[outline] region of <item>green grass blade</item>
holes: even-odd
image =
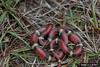
[[[73,23],[73,13],[71,8],[70,7],[69,12],[71,19],[71,23]]]
[[[6,6],[10,7],[10,4],[11,6],[13,1],[12,0],[8,0],[5,2]]]
[[[0,17],[0,22],[1,24],[4,20],[6,16],[7,12],[5,11]]]
[[[17,4],[22,0],[15,0],[14,8],[16,5],[17,7]]]
[[[13,50],[13,53],[25,52],[26,51],[31,50],[27,48],[19,48],[21,49],[17,49]]]
[[[25,27],[24,29],[24,26],[21,22],[19,18],[13,13],[9,12],[15,19],[17,22],[21,27],[21,28],[27,32],[29,32],[29,30]]]
[[[17,33],[13,32],[8,32],[9,34],[21,40],[25,45],[27,47],[31,49],[31,47],[29,45],[24,39],[17,35]]]
[[[96,7],[95,9],[97,1],[97,0],[94,1],[96,2],[93,1],[92,9],[93,19],[94,24],[96,27],[97,29],[98,27],[98,23],[96,15]]]

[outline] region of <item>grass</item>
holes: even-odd
[[[97,11],[96,9],[100,10],[96,7],[100,6],[96,4],[98,3],[100,4],[100,2],[97,0],[93,0],[88,3],[88,6],[86,0],[82,1],[78,1],[74,3],[66,2],[63,0],[62,3],[58,1],[54,1],[50,0],[48,3],[48,0],[40,0],[40,2],[33,0],[28,1],[28,0],[23,1],[21,0],[0,0],[0,67],[38,67],[42,67],[39,65],[47,65],[50,64],[46,62],[39,59],[38,58],[35,54],[34,56],[34,51],[29,44],[28,39],[27,39],[30,34],[34,32],[34,30],[35,30],[46,24],[48,21],[52,21],[53,24],[56,24],[65,25],[71,28],[71,30],[75,33],[80,36],[81,39],[84,46],[85,51],[84,58],[83,56],[84,60],[83,62],[87,62],[88,64],[91,60],[91,62],[95,62],[96,59],[98,63],[99,63],[100,59],[97,59],[98,57],[100,58],[100,42],[99,44],[100,38],[100,19],[98,16]],[[76,58],[69,58],[65,60],[68,61],[70,61],[65,63],[65,67],[66,65],[69,67],[78,67],[75,65],[80,63],[78,59]],[[60,19],[63,17],[60,15],[63,15],[64,20]],[[66,5],[67,5],[67,7],[63,7]],[[53,5],[52,3],[53,1]],[[48,66],[44,66],[46,67]],[[42,5],[39,5],[40,4]],[[65,23],[62,23],[63,22]],[[56,66],[56,63],[55,64]]]

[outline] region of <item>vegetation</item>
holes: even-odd
[[[65,26],[79,36],[83,45],[84,49],[84,55],[82,58],[82,63],[99,63],[100,61],[100,8],[100,0],[0,0],[0,67],[41,67],[56,66],[57,64],[56,62],[51,64],[43,60],[40,60],[38,56],[35,54],[33,50],[34,48],[30,46],[29,37],[34,31],[41,28],[45,25],[49,23],[51,23],[54,25],[58,25]],[[64,61],[62,62],[64,63],[63,66],[66,67],[77,67],[77,64],[81,63],[77,58],[69,57]]]

